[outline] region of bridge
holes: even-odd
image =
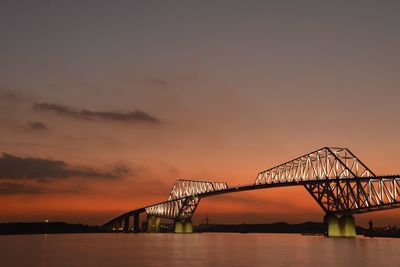
[[[327,228],[326,234],[330,237],[356,237],[354,214],[397,208],[400,204],[400,175],[390,175],[378,176],[371,170],[347,148],[325,147],[259,173],[252,184],[230,187],[227,183],[210,181],[177,179],[166,201],[133,210],[118,216],[105,223],[103,226],[111,231],[128,231],[132,228],[135,233],[139,232],[139,216],[142,212],[147,214],[147,232],[160,232],[161,218],[173,220],[175,233],[191,233],[193,229],[191,220],[201,199],[223,194],[279,187],[300,186],[304,187],[319,205],[325,214],[324,218]],[[133,218],[133,227],[130,227],[130,218]]]

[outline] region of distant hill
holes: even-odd
[[[80,224],[70,224],[63,222],[33,222],[31,223],[0,223],[0,235],[19,234],[42,234],[49,233],[47,234],[64,233],[93,233],[100,232],[103,230],[97,226],[91,226]]]

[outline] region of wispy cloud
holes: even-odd
[[[15,93],[11,92],[0,92],[0,100],[9,101],[13,101],[17,99],[18,99],[18,97]]]
[[[37,130],[46,130],[47,128],[47,126],[43,123],[34,121],[32,122],[28,122],[28,124],[29,128]]]
[[[0,103],[11,103],[16,104],[14,103],[21,102],[30,101],[28,97],[15,90],[11,89],[0,88]]]
[[[53,179],[57,179],[77,177],[110,179],[114,179],[122,177],[130,173],[130,169],[123,166],[117,166],[115,169],[108,172],[102,172],[94,170],[90,168],[78,167],[71,166],[64,162],[65,161],[28,157],[20,157],[5,153],[0,158],[0,179],[28,179],[32,180],[45,181]]]
[[[93,120],[106,120],[110,121],[131,122],[143,122],[155,124],[160,123],[160,121],[158,118],[154,117],[143,111],[138,110],[130,112],[104,111],[93,111],[85,109],[79,110],[68,106],[56,104],[46,103],[36,103],[33,107],[34,109],[47,112],[52,112],[61,115],[76,119]]]
[[[168,87],[168,82],[166,80],[152,77],[151,78],[150,76],[149,81],[152,83],[162,87]]]
[[[40,194],[44,192],[39,188],[34,186],[21,184],[17,183],[3,182],[5,183],[0,183],[0,195],[6,195],[25,194]]]

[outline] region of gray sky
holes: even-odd
[[[72,218],[81,219],[78,215],[101,201],[110,205],[93,208],[93,222],[124,210],[166,198],[169,188],[176,177],[226,180],[232,184],[251,182],[258,171],[327,145],[349,147],[377,173],[398,173],[399,130],[400,68],[400,2],[394,1],[13,1],[2,0],[0,4],[0,114],[2,151],[17,157],[59,161],[82,172],[116,177],[122,166],[132,171],[123,173],[122,182],[113,185],[114,191],[107,193],[110,181],[99,180],[95,183],[80,180],[88,189],[80,193],[68,179],[44,185],[26,182],[27,194],[21,194],[21,184],[2,187],[19,190],[3,197],[14,204],[6,206],[0,218],[34,219],[37,211],[46,210],[43,216],[56,216],[66,210],[70,212]],[[288,207],[295,202],[300,213],[291,217],[287,209],[275,207],[274,197],[291,191],[277,190],[269,194],[249,195],[249,199],[259,198],[253,214],[269,203],[276,216],[267,212],[254,220],[285,216],[293,220],[302,220],[321,216],[317,205],[303,195],[287,201]],[[240,222],[247,202],[238,197],[238,209],[232,211]],[[78,199],[81,206],[65,204],[64,198]],[[127,199],[123,205],[115,204],[115,194]],[[44,205],[51,199],[59,208]],[[20,204],[27,199],[32,203],[28,208]],[[33,214],[24,218],[27,208]],[[65,192],[58,192],[61,182]]]

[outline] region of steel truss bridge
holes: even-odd
[[[344,236],[344,232],[347,225],[347,219],[343,223],[337,220],[332,223],[331,218],[351,216],[353,214],[396,208],[400,206],[400,175],[390,175],[378,176],[371,170],[347,148],[325,147],[292,160],[259,173],[252,184],[233,187],[224,182],[218,182],[199,180],[189,180],[177,179],[166,201],[130,211],[108,221],[102,226],[112,230],[130,230],[139,231],[139,213],[146,213],[151,223],[151,218],[157,218],[158,222],[160,218],[169,219],[180,225],[190,223],[201,198],[230,193],[278,187],[303,186],[322,209],[329,220],[329,230],[343,232],[337,236]],[[130,217],[133,217],[133,227],[130,227]]]

